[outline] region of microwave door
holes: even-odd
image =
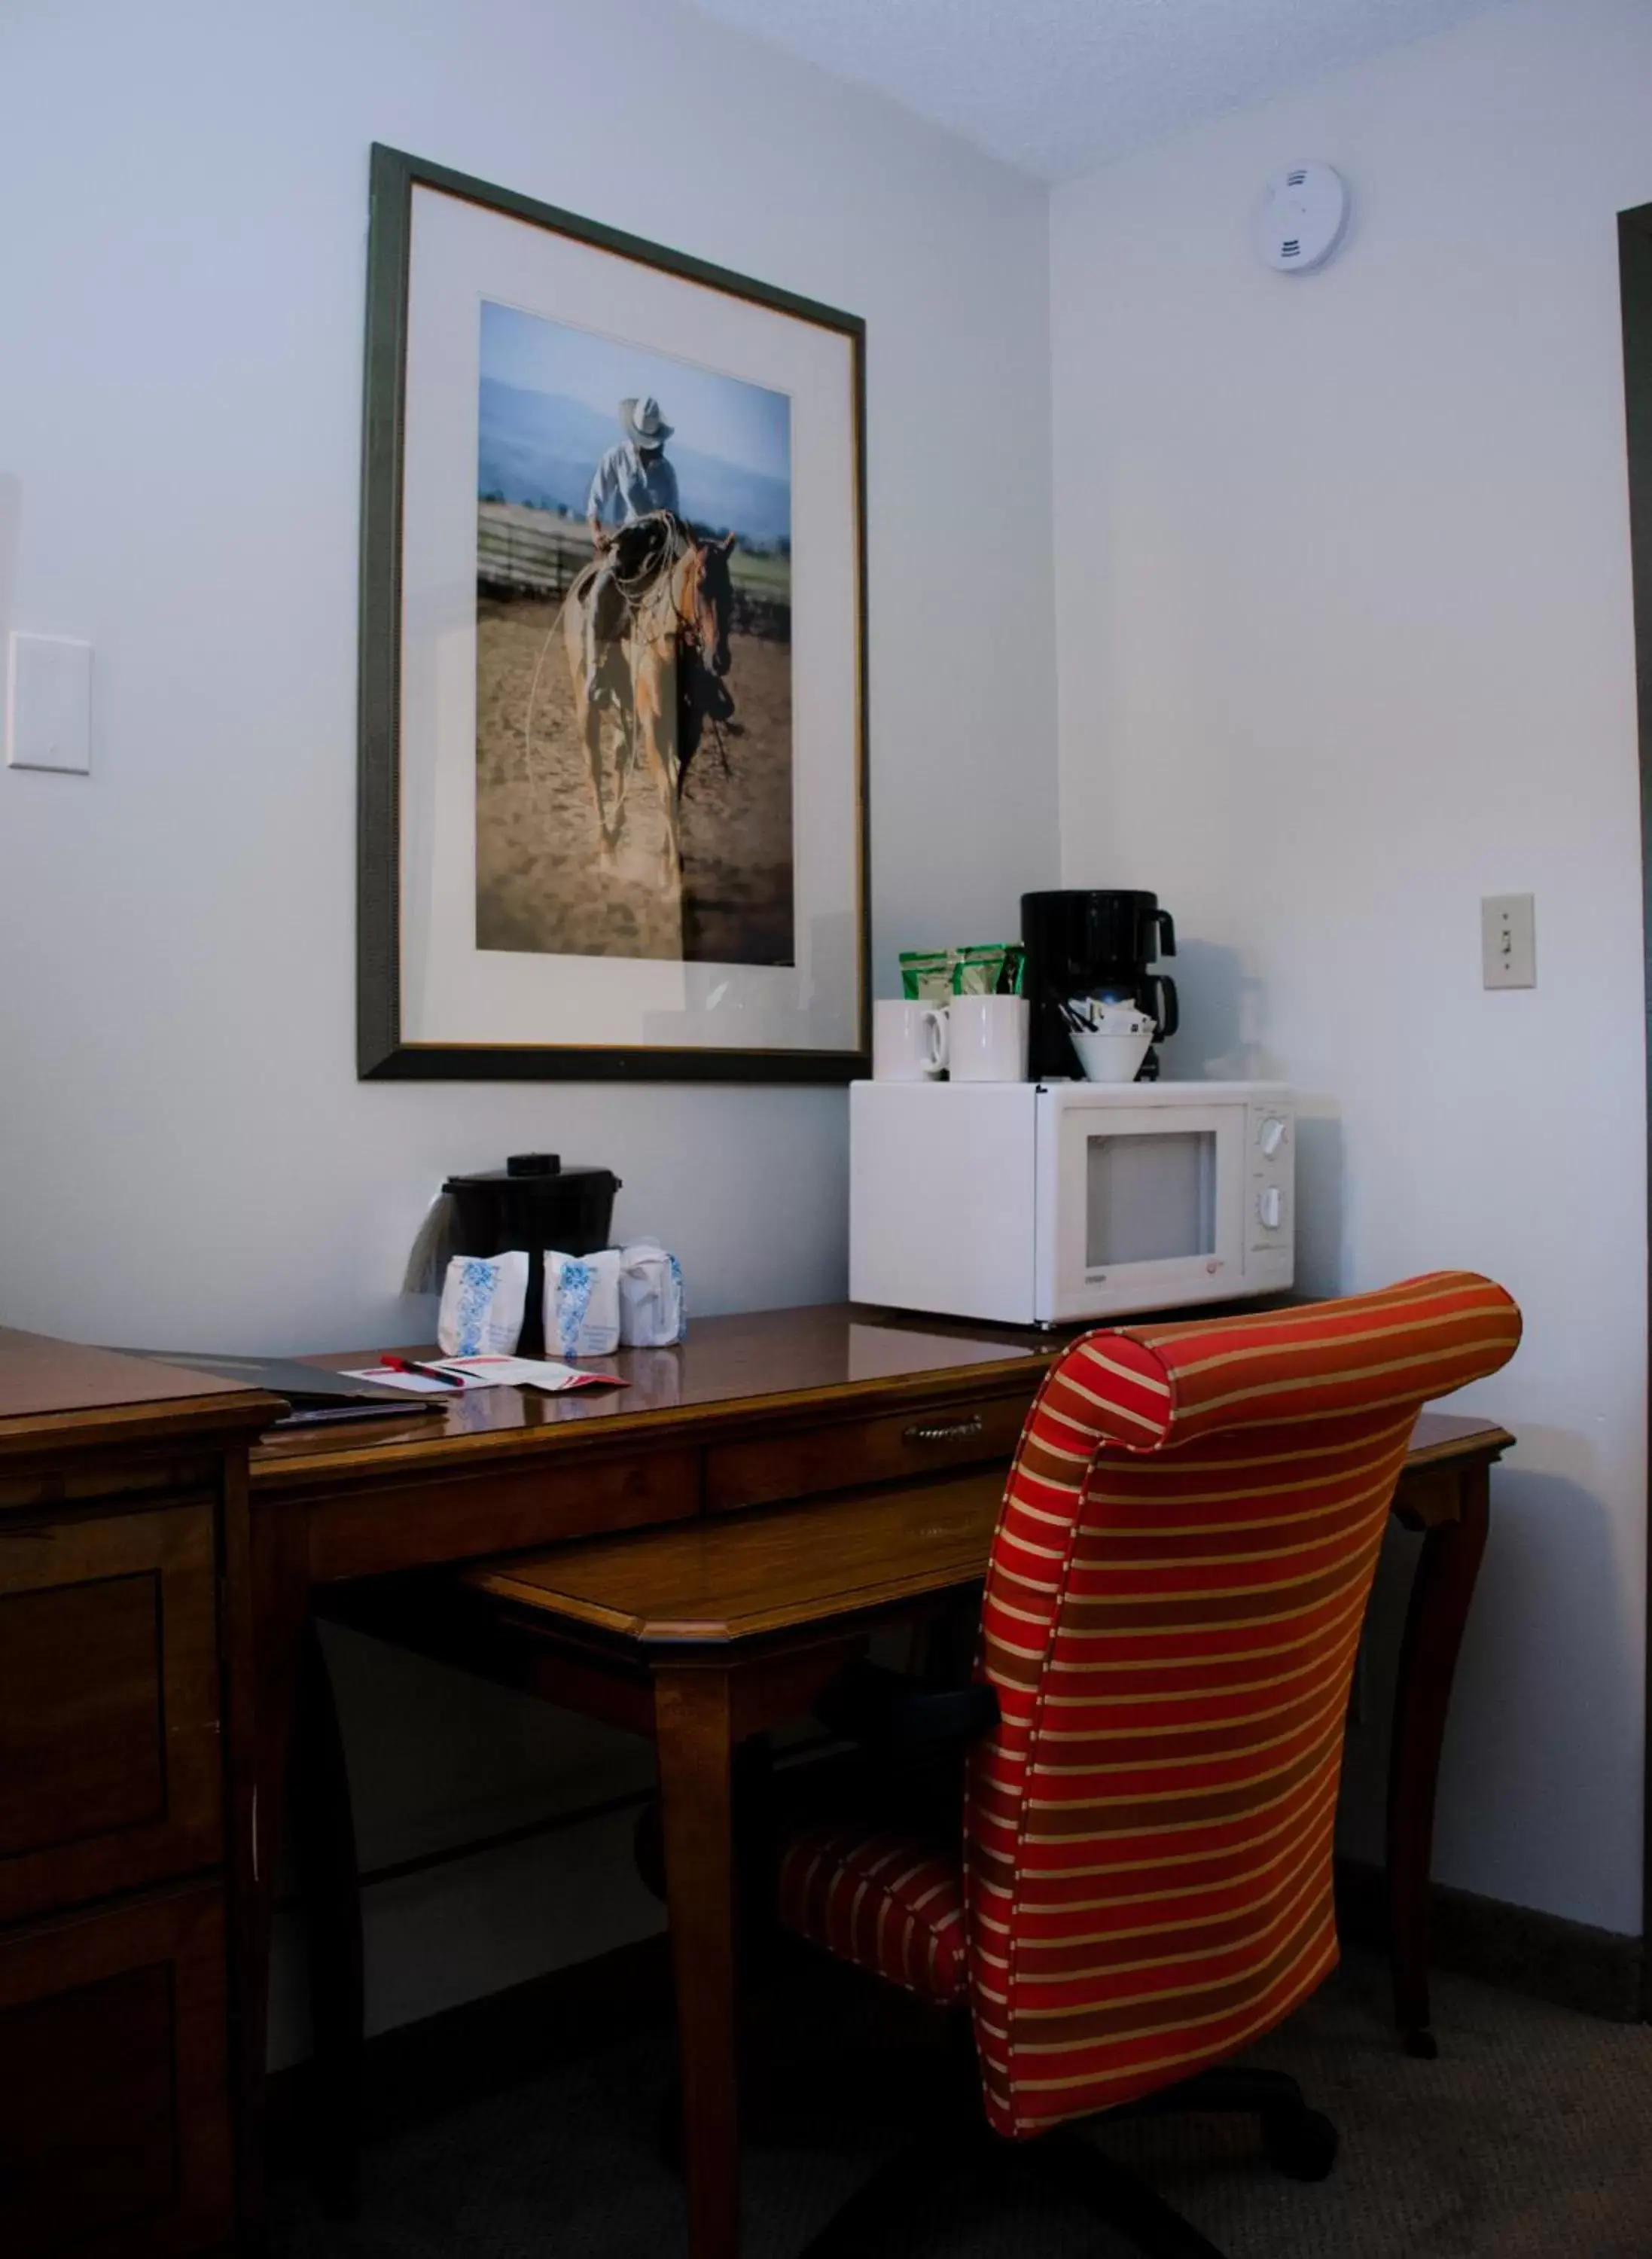
[[[1096,1101],[1065,1093],[1041,1125],[1038,1285],[1041,1315],[1054,1323],[1171,1308],[1243,1291],[1245,1107],[1243,1102],[1163,1103]]]

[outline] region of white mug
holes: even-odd
[[[1029,1011],[1026,999],[1010,994],[968,994],[954,997],[950,1008],[950,1070],[953,1081],[1015,1082],[1027,1079]]]
[[[914,1081],[936,1079],[947,1067],[949,1052],[948,1008],[907,1000],[879,1000],[874,1002],[872,1069],[873,1079]]]

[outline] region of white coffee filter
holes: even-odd
[[[1084,1033],[1072,1030],[1072,1040],[1087,1080],[1099,1083],[1127,1083],[1134,1080],[1153,1041],[1153,1030],[1143,1034]]]

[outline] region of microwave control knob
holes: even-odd
[[[1286,1125],[1280,1117],[1270,1115],[1263,1121],[1260,1134],[1260,1144],[1263,1154],[1270,1158],[1277,1153],[1284,1141]]]
[[[1278,1187],[1269,1187],[1262,1192],[1258,1199],[1258,1209],[1259,1220],[1264,1227],[1270,1229],[1277,1229],[1282,1222],[1283,1208],[1282,1193]]]

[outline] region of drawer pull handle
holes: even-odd
[[[966,1441],[979,1436],[983,1431],[983,1422],[979,1415],[972,1414],[958,1419],[921,1422],[908,1427],[904,1431],[903,1441],[916,1443],[932,1443]]]

